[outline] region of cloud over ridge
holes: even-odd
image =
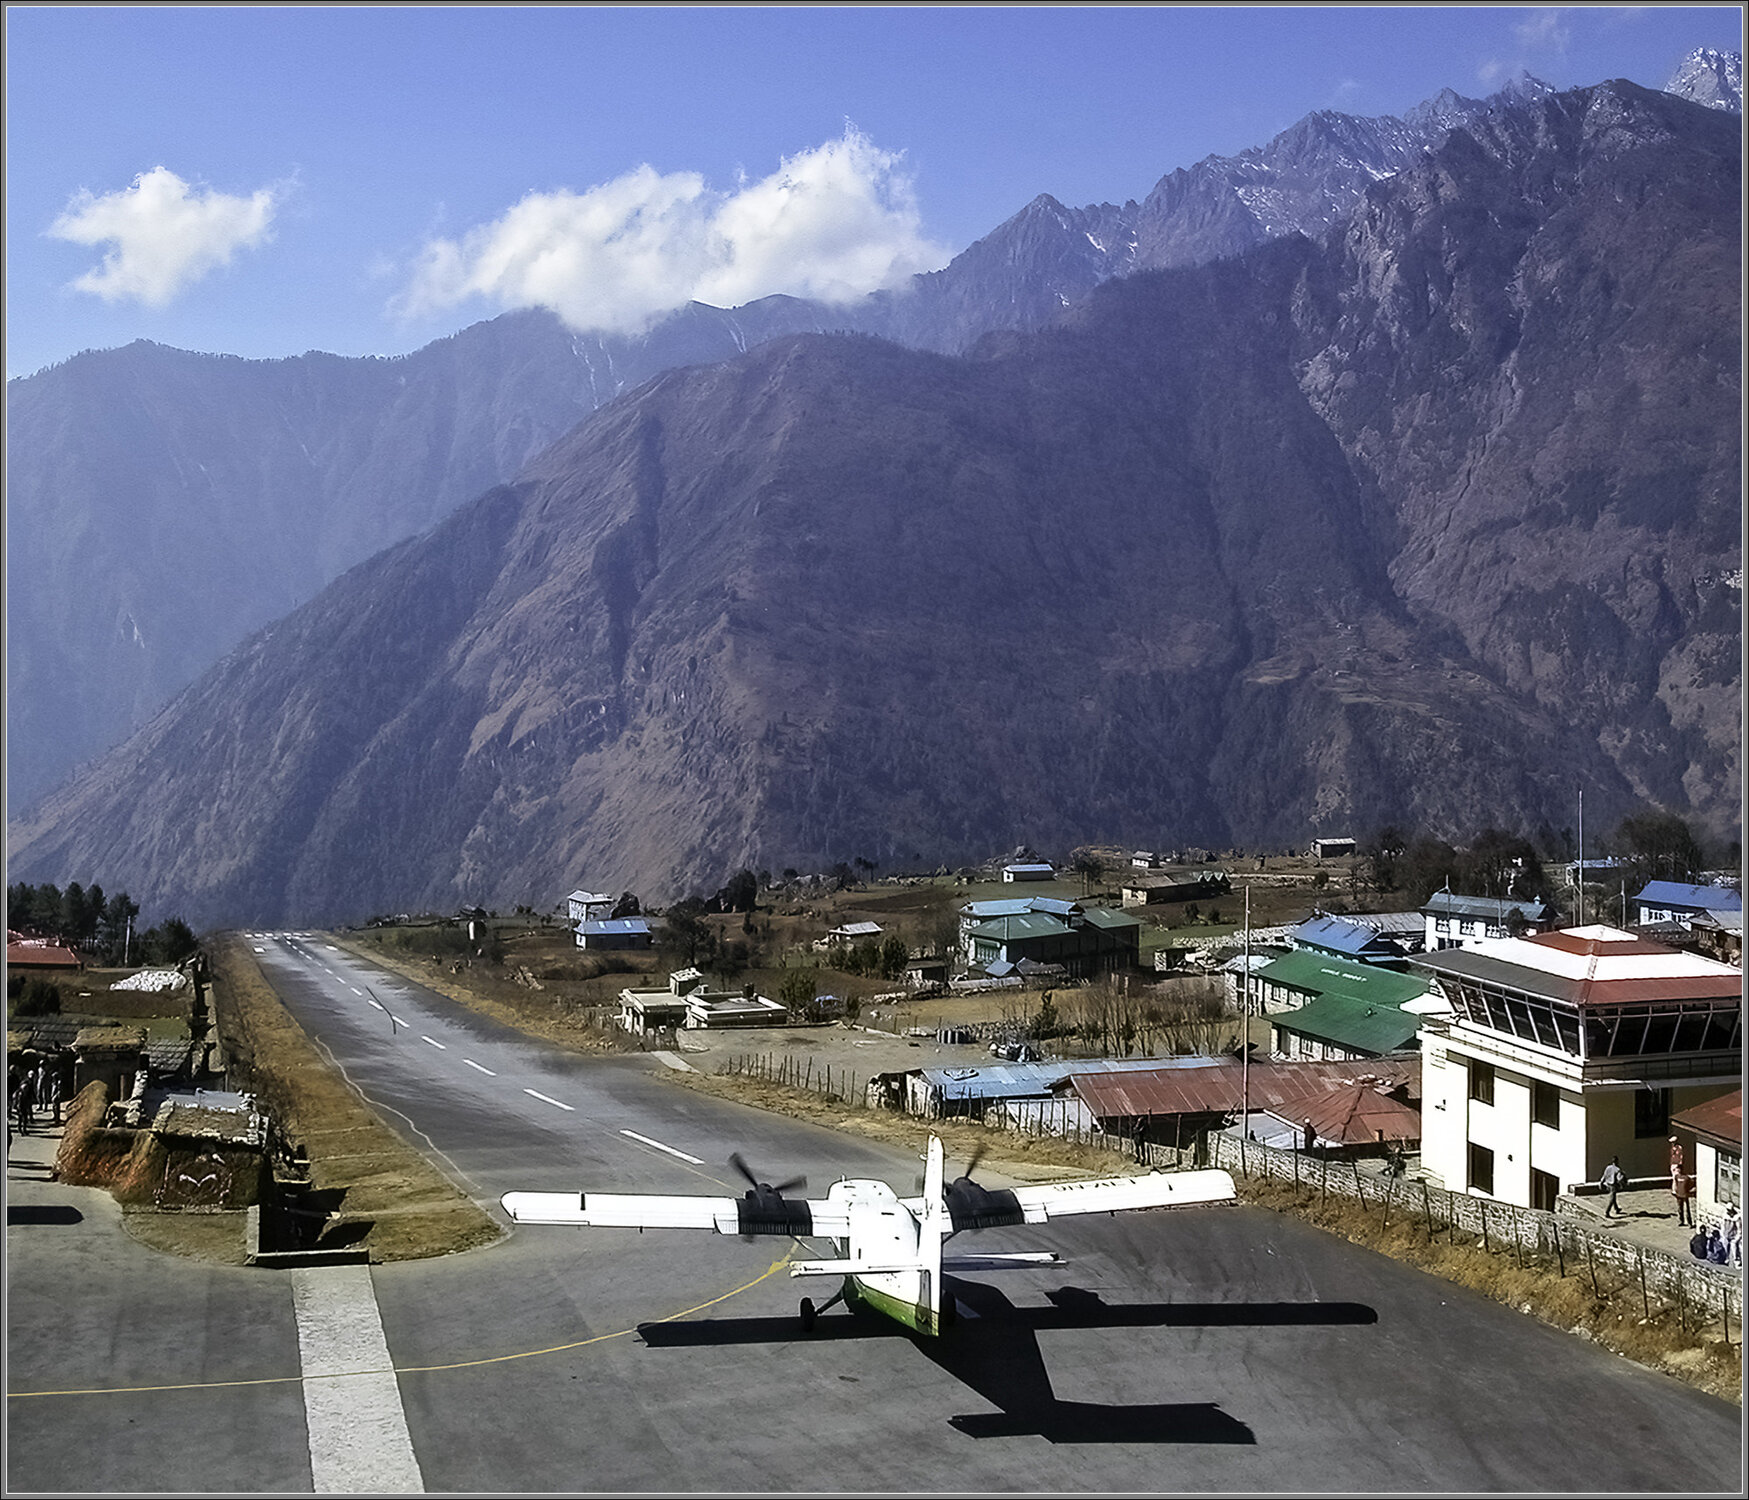
[[[901,154],[884,151],[851,126],[840,139],[784,159],[776,172],[758,181],[742,180],[732,192],[711,191],[697,172],[659,173],[647,164],[585,191],[531,192],[496,220],[455,239],[434,239],[421,253],[394,309],[409,318],[444,309],[476,296],[512,307],[545,306],[578,331],[632,334],[693,300],[729,307],[779,292],[831,302],[845,302],[945,264],[950,252],[926,240],[910,178],[901,170]]]
[[[160,308],[210,271],[228,264],[236,250],[256,247],[268,240],[281,189],[264,188],[244,198],[205,187],[195,187],[161,165],[138,175],[129,188],[101,195],[81,189],[46,232],[53,237],[85,245],[111,245],[100,265],[70,284],[110,302],[132,300]]]

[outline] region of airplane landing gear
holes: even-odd
[[[811,1298],[802,1298],[800,1304],[800,1316],[803,1332],[811,1332],[818,1314],[827,1310],[845,1300],[845,1293],[841,1290],[831,1298],[817,1307]]]

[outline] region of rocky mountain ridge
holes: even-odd
[[[965,356],[911,351],[865,335],[787,336],[723,363],[673,370],[594,413],[521,473],[366,563],[240,647],[134,738],[11,826],[12,874],[62,880],[95,869],[202,922],[318,922],[411,905],[515,905],[578,875],[662,901],[750,866],[955,862],[1019,843],[1278,843],[1395,820],[1451,835],[1563,819],[1578,785],[1601,820],[1654,800],[1724,830],[1740,815],[1740,131],[1721,112],[1616,83],[1497,109],[1365,192],[1350,217],[1324,240],[1291,235],[1215,263],[1110,278],[1047,329],[990,334]]]
[[[1323,234],[1371,182],[1397,171],[1463,121],[1548,90],[1527,79],[1486,101],[1445,92],[1398,119],[1317,112],[1263,146],[1168,173],[1141,202],[1070,209],[1043,195],[939,271],[842,309],[781,296],[731,310],[694,305],[637,339],[575,334],[545,312],[508,313],[398,359],[346,359],[318,353],[267,362],[187,353],[145,343],[83,355],[8,386],[9,806],[17,809],[123,737],[252,630],[289,611],[358,560],[432,525],[457,504],[514,475],[585,414],[667,369],[730,358],[773,336],[854,329],[917,348],[957,354],[991,331],[1040,329],[1110,277],[1229,256],[1287,233]]]

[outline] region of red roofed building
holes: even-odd
[[[1303,1144],[1303,1128],[1310,1121],[1315,1143],[1325,1147],[1364,1148],[1394,1146],[1413,1150],[1422,1130],[1419,1106],[1420,1058],[1401,1056],[1347,1061],[1257,1061],[1245,1071],[1237,1061],[1133,1071],[1072,1073],[1065,1081],[1106,1132],[1129,1139],[1138,1134],[1155,1143],[1185,1146],[1201,1134],[1224,1127],[1248,1106],[1253,1118],[1267,1114],[1280,1122],[1285,1144]]]
[[[1720,1222],[1728,1206],[1742,1212],[1742,1163],[1743,1145],[1742,1092],[1741,1088],[1674,1115],[1672,1123],[1678,1134],[1691,1134],[1694,1141],[1694,1164],[1697,1181],[1696,1206],[1697,1223],[1704,1225]]]
[[[84,963],[73,949],[51,939],[36,938],[9,931],[8,936],[6,961],[8,970],[49,971],[76,972],[83,969]]]
[[[1589,926],[1521,938],[1507,937],[1416,956],[1411,967],[1429,977],[1453,1008],[1450,1017],[1429,1017],[1422,1032],[1424,1107],[1422,1161],[1447,1187],[1538,1209],[1553,1209],[1558,1195],[1576,1184],[1594,1183],[1614,1155],[1632,1178],[1668,1176],[1671,1117],[1740,1085],[1742,971],[1617,928]]]

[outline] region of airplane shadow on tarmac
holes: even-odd
[[[805,1334],[794,1317],[729,1318],[640,1325],[638,1331],[649,1348],[675,1348],[893,1337],[909,1339],[927,1358],[997,1408],[997,1412],[950,1417],[952,1427],[975,1438],[1037,1435],[1053,1443],[1191,1443],[1248,1445],[1256,1442],[1252,1430],[1211,1403],[1116,1405],[1059,1400],[1053,1392],[1036,1336],[1043,1330],[1162,1327],[1363,1325],[1378,1322],[1375,1309],[1353,1302],[1107,1304],[1094,1292],[1070,1286],[1051,1291],[1049,1308],[1018,1308],[994,1287],[947,1276],[943,1285],[957,1303],[955,1322],[939,1338],[923,1338],[876,1314],[823,1317]]]

